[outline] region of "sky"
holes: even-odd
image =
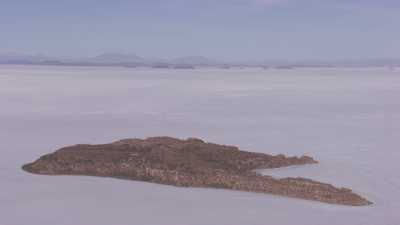
[[[133,53],[144,57],[171,58],[192,55],[199,55],[222,60],[326,60],[388,58],[400,58],[400,1],[396,0],[145,0],[139,1],[133,0],[0,0],[0,53],[14,52],[29,54],[44,54],[54,56],[63,56],[86,57],[108,52]]]

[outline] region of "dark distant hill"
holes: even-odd
[[[111,53],[105,53],[88,59],[87,61],[94,63],[145,63],[146,61],[145,59],[134,54],[129,54]]]

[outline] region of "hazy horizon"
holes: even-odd
[[[119,52],[106,52],[95,55],[85,57],[83,56],[66,56],[48,55],[41,53],[35,53],[33,54],[17,52],[0,52],[0,63],[11,64],[15,62],[18,64],[24,64],[24,62],[28,64],[33,63],[59,62],[62,63],[85,63],[96,62],[100,64],[105,63],[134,63],[155,64],[159,63],[176,64],[184,64],[203,65],[201,64],[218,65],[234,64],[243,65],[292,65],[296,64],[315,65],[362,65],[366,66],[371,65],[398,65],[400,62],[400,57],[382,58],[377,57],[373,58],[363,57],[365,58],[346,58],[344,57],[336,59],[285,59],[283,58],[267,59],[262,58],[254,60],[226,60],[200,55],[184,55],[172,58],[154,56],[144,57],[135,53]]]
[[[89,57],[107,52],[132,53],[145,57],[176,58],[184,56],[204,56],[212,59],[228,61],[283,60],[329,60],[391,58],[400,58],[400,30],[396,29],[400,16],[400,2],[392,0],[379,1],[365,0],[338,1],[292,0],[222,0],[217,2],[205,0],[166,0],[132,1],[122,0],[110,2],[104,2],[84,0],[58,1],[42,0],[31,2],[17,0],[5,2],[0,9],[0,53],[13,52],[27,54],[43,54],[51,56],[78,57]]]

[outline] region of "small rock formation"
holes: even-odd
[[[41,157],[37,160],[22,167],[25,171],[38,174],[57,175],[85,175],[111,177],[143,181],[185,187],[210,187],[272,194],[330,203],[357,206],[368,205],[372,203],[346,188],[337,188],[331,185],[302,178],[289,178],[279,179],[258,174],[253,170],[260,169],[284,167],[294,165],[317,163],[313,158],[307,156],[297,157],[287,157],[283,155],[274,156],[266,154],[241,151],[237,147],[207,143],[199,139],[191,138],[184,140],[168,137],[153,137],[145,139],[125,139],[108,144],[94,145],[76,145],[62,148],[55,152]]]

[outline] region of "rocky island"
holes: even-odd
[[[23,170],[36,174],[57,175],[84,175],[110,177],[143,181],[182,187],[209,187],[271,194],[317,201],[334,204],[357,206],[373,204],[347,188],[338,188],[331,185],[303,178],[287,178],[279,179],[259,174],[253,170],[317,163],[314,159],[308,156],[296,157],[287,157],[283,155],[272,155],[243,151],[234,146],[230,146],[207,143],[200,139],[192,138],[184,140],[168,137],[153,137],[145,139],[124,139],[109,144],[91,145],[75,145],[62,148],[53,153],[42,156],[36,161],[22,166]]]

